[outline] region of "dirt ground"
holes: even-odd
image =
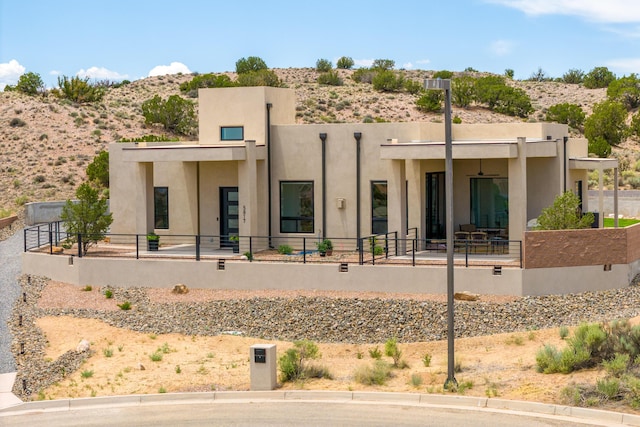
[[[45,357],[54,360],[68,350],[75,349],[80,340],[87,339],[95,352],[77,372],[40,393],[40,398],[48,399],[171,392],[230,390],[248,390],[250,386],[249,365],[249,347],[254,344],[274,342],[280,355],[293,344],[227,335],[207,337],[172,334],[162,335],[149,335],[116,328],[97,320],[66,317],[40,318],[37,323],[47,336],[48,344]],[[467,386],[461,394],[469,396],[484,396],[554,403],[561,403],[559,395],[562,388],[572,383],[593,383],[605,373],[598,370],[583,371],[567,375],[558,374],[548,375],[537,373],[535,369],[535,354],[546,342],[563,348],[558,329],[550,329],[471,338],[457,339],[455,343],[455,358],[463,370],[455,375],[458,383]],[[344,344],[318,344],[323,357],[313,362],[327,367],[335,379],[312,379],[301,382],[283,384],[281,389],[350,390],[442,393],[447,374],[447,341],[399,344],[409,368],[393,370],[393,376],[384,386],[365,386],[354,381],[354,373],[358,366],[374,362],[368,351],[377,347],[384,353],[384,343],[373,343],[364,345]],[[422,360],[426,353],[432,356],[430,367],[426,367]],[[161,354],[162,360],[152,361],[151,356],[155,353]]]

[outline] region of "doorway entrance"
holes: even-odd
[[[445,172],[434,172],[426,174],[426,239],[442,239],[446,238],[445,215],[446,215],[445,192]]]
[[[220,224],[221,246],[224,247],[232,247],[234,243],[229,240],[229,236],[237,236],[239,232],[238,197],[238,187],[220,187]]]

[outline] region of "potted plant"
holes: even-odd
[[[154,233],[155,232],[151,232],[147,234],[148,250],[151,251],[158,251],[159,246],[159,242],[160,236]]]
[[[323,240],[324,241],[317,242],[316,245],[320,256],[322,257],[326,256],[327,251],[327,247],[325,241]]]
[[[239,253],[239,236],[237,235],[231,235],[230,237],[229,235],[229,240],[232,244],[232,247],[233,253]]]
[[[330,239],[324,239],[322,243],[323,243],[326,249],[326,254],[327,256],[331,256],[333,251],[333,247],[332,242]]]

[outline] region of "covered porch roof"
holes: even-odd
[[[123,148],[123,160],[133,162],[157,162],[180,161],[186,162],[211,161],[243,161],[247,159],[247,148],[245,144],[223,145],[189,144],[153,145],[142,143],[132,146]],[[265,160],[267,151],[264,145],[256,146],[256,160]]]
[[[614,194],[614,227],[618,228],[618,160],[614,158],[601,158],[579,157],[577,158],[569,158],[569,168],[572,169],[598,170],[598,196],[599,228],[603,227],[604,194],[603,173],[605,169],[614,169],[614,183],[617,184],[613,186]]]
[[[452,140],[452,154],[454,159],[473,159],[482,158],[486,159],[497,158],[518,158],[518,139],[468,140]],[[402,141],[391,139],[385,144],[381,144],[380,158],[393,160],[412,159],[445,159],[445,141],[416,140]],[[554,157],[558,155],[557,141],[553,140],[526,138],[527,147],[527,157]]]

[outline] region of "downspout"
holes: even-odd
[[[272,192],[272,185],[271,162],[271,128],[270,111],[272,107],[271,103],[266,103],[267,121],[267,164],[268,186],[268,230],[269,242],[268,244],[269,248],[272,248]]]
[[[322,156],[321,160],[322,164],[322,219],[322,240],[326,239],[326,145],[327,133],[320,133],[319,136],[322,142]]]
[[[361,164],[360,154],[361,136],[362,136],[361,132],[354,132],[354,137],[356,141],[356,211],[357,219],[356,217],[357,237],[357,247],[360,251],[361,227],[361,215],[360,184]]]
[[[563,184],[564,192],[568,191],[567,190],[567,143],[569,138],[566,135],[563,139],[564,146],[563,149]],[[582,197],[582,195],[579,196]]]

